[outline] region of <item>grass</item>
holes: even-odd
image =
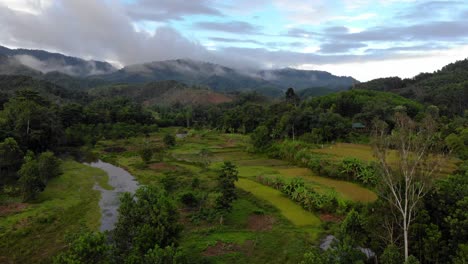
[[[372,202],[377,199],[377,195],[372,191],[357,184],[353,183],[314,175],[312,171],[308,169],[304,168],[295,168],[291,169],[279,169],[280,174],[290,177],[299,177],[303,178],[306,182],[310,182],[316,184],[332,188],[340,195],[345,199],[346,199],[358,202]]]
[[[313,152],[332,155],[339,159],[347,157],[354,157],[364,161],[376,161],[376,158],[374,157],[372,147],[369,145],[360,144],[344,143],[338,143],[326,147],[321,149],[312,149]],[[437,174],[440,176],[445,176],[451,174],[457,167],[456,163],[459,161],[455,158],[451,157],[445,162],[441,165],[440,172]],[[398,152],[393,150],[389,152],[388,161],[392,164],[396,164],[398,157]]]
[[[373,161],[375,160],[371,146],[367,145],[360,144],[344,143],[338,143],[333,145],[328,146],[321,149],[313,149],[312,151],[317,153],[328,154],[343,158],[346,157],[354,157],[364,161]]]
[[[251,193],[258,198],[269,202],[274,206],[278,208],[282,215],[292,223],[295,225],[300,227],[307,226],[319,227],[321,222],[319,218],[312,213],[305,210],[300,206],[292,201],[287,197],[285,196],[279,191],[250,180],[241,178],[236,184],[236,186],[246,191]]]
[[[279,191],[254,181],[255,177],[261,175],[270,176],[301,177],[318,192],[333,192],[341,199],[357,201],[373,201],[376,196],[372,191],[353,183],[325,178],[313,174],[311,170],[293,166],[284,160],[272,159],[248,152],[249,141],[247,136],[226,134],[208,131],[190,131],[186,138],[177,140],[177,145],[166,152],[163,163],[176,167],[171,177],[177,177],[178,185],[188,190],[184,184],[190,184],[192,177],[198,177],[202,183],[201,188],[208,190],[217,184],[216,179],[219,170],[224,161],[232,161],[238,168],[240,178],[237,183],[239,198],[234,202],[232,211],[224,216],[224,224],[202,222],[194,223],[184,219],[185,230],[182,235],[181,246],[195,258],[219,242],[237,249],[208,257],[211,263],[298,263],[307,249],[316,242],[325,228],[320,219],[312,212],[307,211]],[[155,183],[160,184],[159,179],[165,175],[154,168],[144,166],[137,152],[143,141],[159,143],[168,129],[144,139],[140,138],[100,142],[97,149],[106,160],[124,168],[137,178],[140,183],[145,184]],[[271,230],[263,231],[250,230],[248,226],[249,218],[254,214],[264,214],[276,218]],[[208,149],[211,153],[209,157],[210,165],[203,169],[200,163],[202,159],[199,154],[202,149]],[[125,147],[127,151],[120,153],[106,153],[104,149],[111,146]]]
[[[0,218],[0,263],[50,263],[50,258],[65,247],[65,236],[83,229],[99,230],[101,212],[98,204],[100,197],[99,191],[92,189],[97,182],[104,188],[111,188],[107,183],[107,174],[99,169],[89,167],[73,161],[64,161],[63,166],[64,174],[50,181],[44,191],[32,202],[23,211]]]

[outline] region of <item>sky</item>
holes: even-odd
[[[412,77],[421,72],[432,72],[448,64],[468,57],[468,1],[373,0],[140,0],[0,0],[0,44],[12,48],[44,49],[87,59],[105,60],[119,66],[155,61],[184,58],[210,62],[248,71],[252,70],[288,67],[311,70],[324,70],[340,76],[351,76],[361,81],[390,76]]]

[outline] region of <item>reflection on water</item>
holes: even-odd
[[[138,187],[138,184],[132,175],[123,169],[99,160],[97,162],[85,163],[86,165],[104,170],[109,176],[109,183],[115,190],[105,190],[96,184],[94,188],[101,192],[101,199],[99,203],[102,213],[100,231],[113,230],[118,218],[119,197],[121,193],[126,192],[134,193]]]

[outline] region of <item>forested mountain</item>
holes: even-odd
[[[428,104],[432,104],[437,106],[444,112],[452,114],[462,114],[464,110],[468,108],[468,58],[448,65],[439,70],[432,73],[422,73],[410,79],[402,79],[398,77],[382,78],[377,79],[355,85],[355,89],[359,89],[376,90],[392,92]]]
[[[283,68],[285,69],[266,70],[260,71],[256,74],[263,79],[284,88],[293,87],[297,90],[310,89],[314,89],[314,87],[323,87],[336,90],[341,90],[349,88],[358,81],[351,77],[345,76],[336,76],[328,72],[322,71],[306,70],[302,70],[290,68]]]
[[[327,72],[299,70],[294,69],[266,70],[255,72],[244,72],[216,64],[185,59],[177,60],[162,61],[128,66],[118,71],[105,75],[95,76],[98,78],[112,82],[141,83],[150,81],[171,80],[176,80],[191,85],[198,85],[207,86],[217,91],[232,91],[261,90],[263,94],[276,95],[281,91],[289,87],[293,87],[299,90],[307,88],[320,86],[339,90],[348,89],[351,85],[357,81],[350,77],[341,77],[335,76]]]
[[[82,91],[70,89],[65,88],[50,82],[44,80],[36,79],[32,77],[21,75],[0,75],[0,104],[2,100],[2,93],[4,98],[13,96],[17,92],[23,90],[32,90],[39,93],[42,96],[56,103],[60,104],[66,102],[73,102],[84,103],[88,101],[89,97],[88,93]],[[1,104],[0,107],[1,110]]]
[[[212,91],[206,88],[198,87],[190,87],[182,83],[175,81],[162,81],[158,82],[152,82],[144,84],[125,84],[105,86],[96,88],[90,90],[90,94],[102,98],[112,98],[118,96],[129,98],[146,105],[158,105],[169,106],[178,103],[184,105],[205,105],[222,103],[231,101],[231,98],[223,94]]]
[[[6,56],[20,64],[41,72],[46,73],[55,71],[67,74],[73,76],[78,76],[82,77],[97,74],[105,74],[116,70],[112,65],[106,62],[91,60],[86,60],[57,53],[52,53],[47,51],[41,50],[17,49],[11,49],[1,46],[0,47],[0,54]],[[21,74],[21,72],[11,72],[15,74]],[[8,72],[0,71],[0,73],[6,74]]]
[[[64,87],[76,89],[90,88],[104,85],[125,83],[134,84],[140,84],[149,82],[174,80],[188,85],[205,86],[218,92],[251,91],[255,90],[262,94],[275,97],[281,96],[288,87],[293,87],[297,90],[307,89],[314,90],[310,87],[321,87],[333,90],[346,90],[358,81],[350,77],[343,77],[335,76],[327,72],[319,71],[300,70],[288,68],[284,69],[253,71],[239,70],[216,64],[186,59],[159,61],[140,64],[130,65],[118,70],[106,62],[87,60],[41,50],[11,49],[0,46],[0,74],[11,75],[24,75],[46,80]]]
[[[22,64],[16,59],[12,57],[10,57],[6,55],[0,54],[0,74],[9,75],[24,75],[37,77],[41,75],[41,72],[40,72]]]

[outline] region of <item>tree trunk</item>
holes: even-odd
[[[407,261],[408,257],[408,249],[409,245],[408,236],[408,229],[406,223],[406,219],[404,219],[404,231],[403,229],[404,235],[404,252],[405,262]]]

